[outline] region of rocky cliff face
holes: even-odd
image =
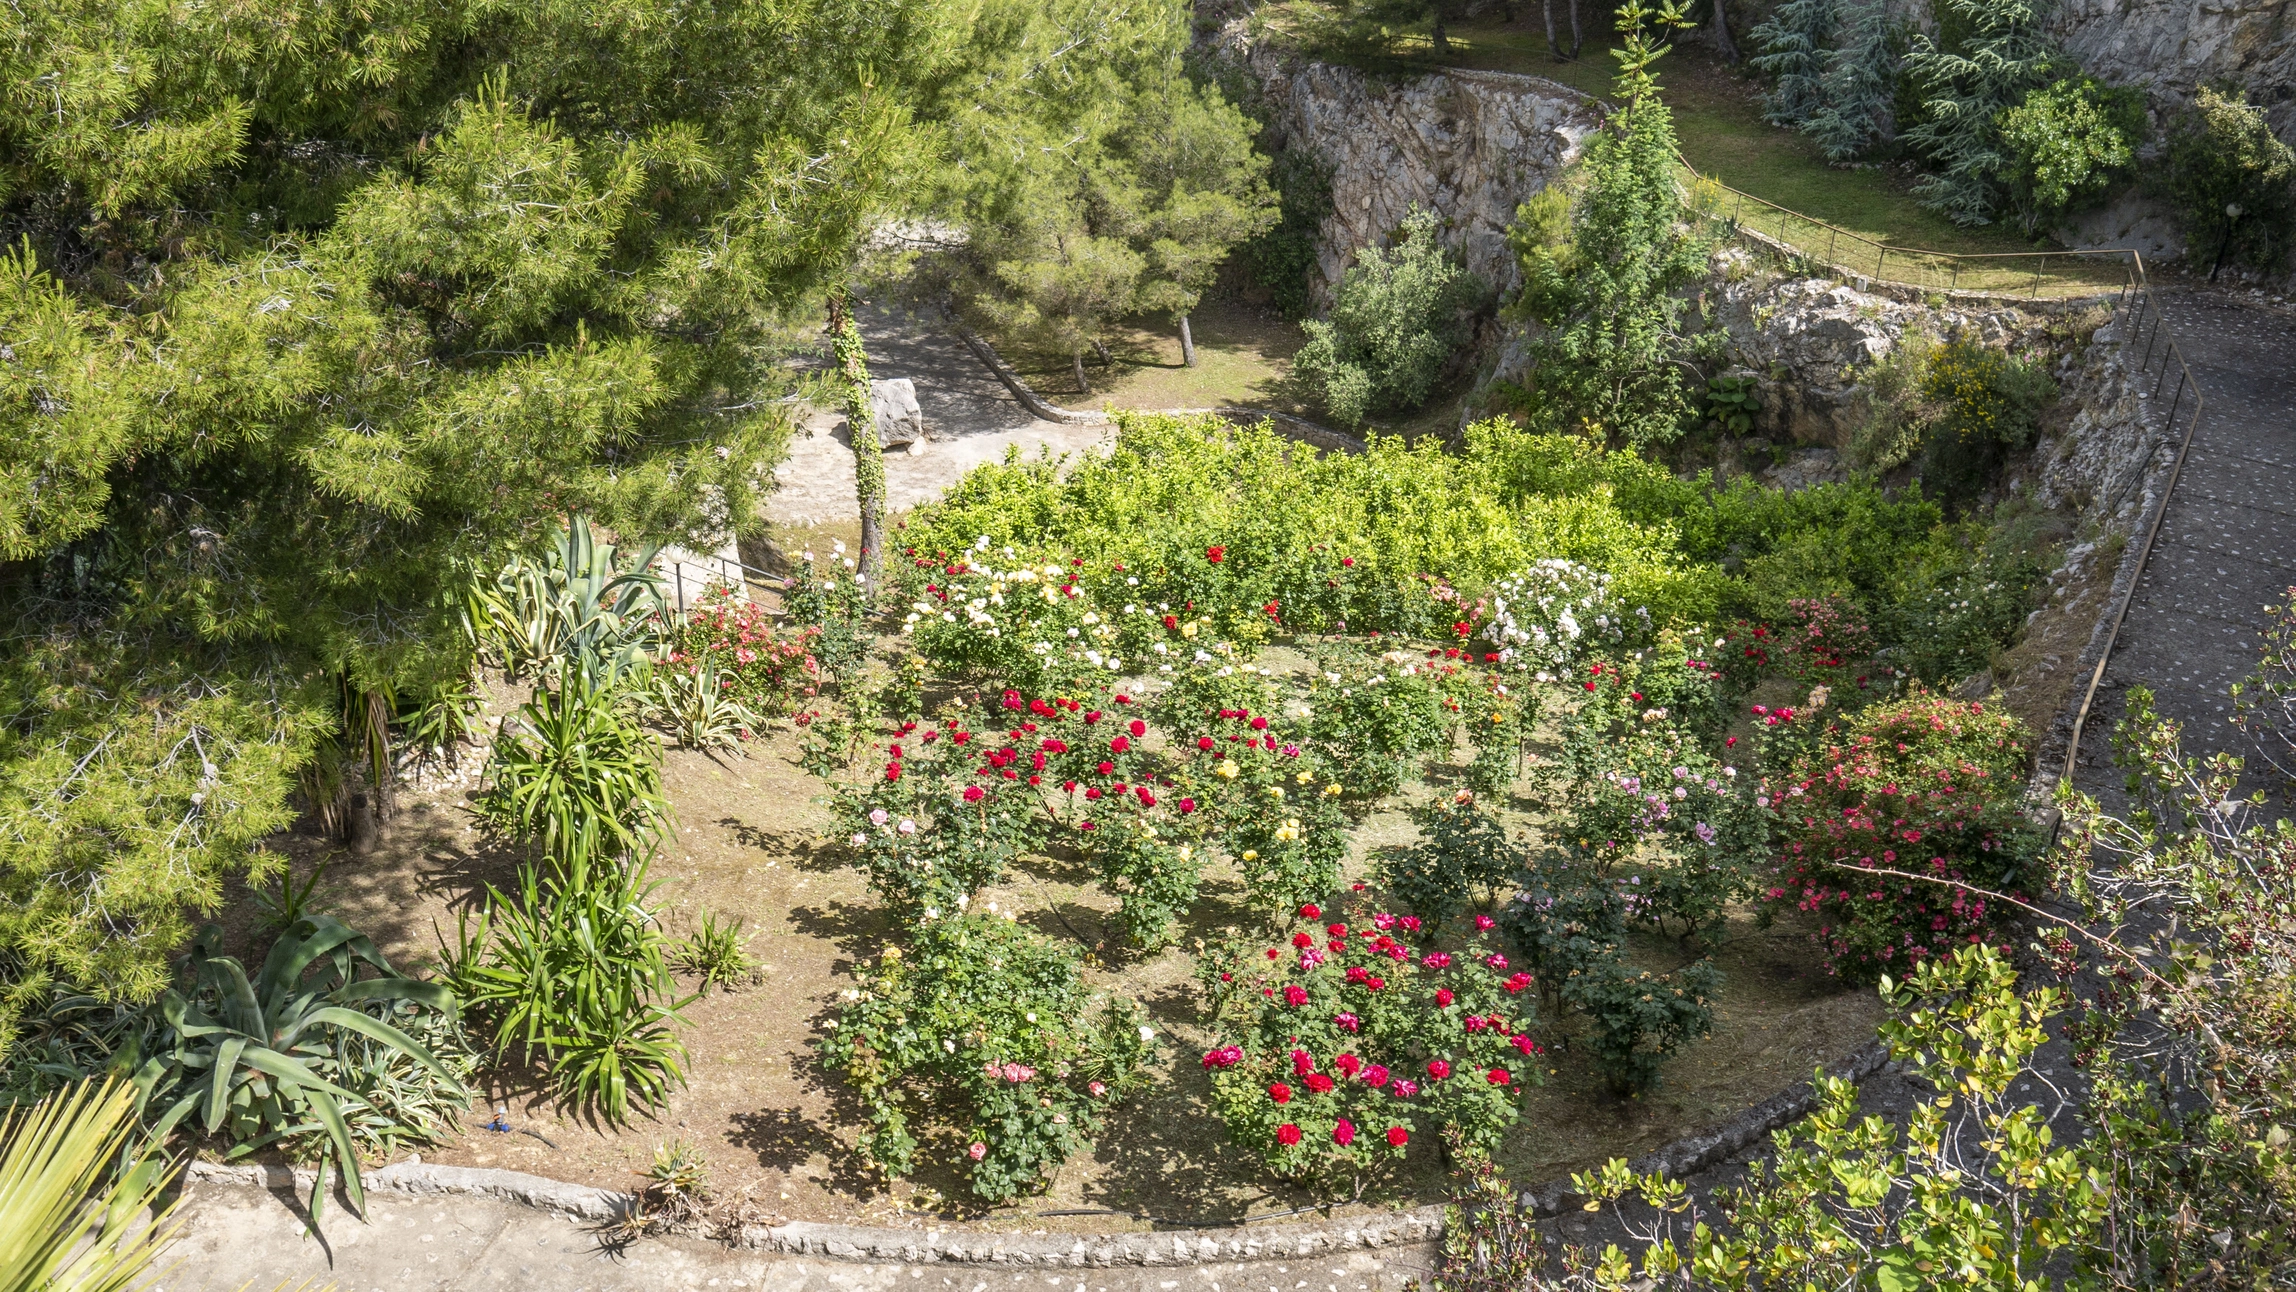
[[[2296,141],[2296,0],[2059,0],[2048,26],[2070,55],[2086,70],[2111,83],[2148,86],[2158,97],[2181,103],[2201,84],[2222,77],[2249,89],[2251,101],[2267,106],[2269,118],[2282,140]]]
[[[1518,204],[1542,189],[1571,162],[1600,119],[1579,92],[1537,77],[1457,70],[1397,83],[1381,82],[1352,69],[1287,58],[1247,37],[1238,23],[1223,33],[1222,49],[1251,68],[1262,88],[1285,146],[1307,147],[1333,168],[1333,213],[1325,222],[1319,253],[1322,294],[1338,281],[1359,247],[1385,244],[1413,205],[1433,211],[1445,220],[1445,237],[1472,271],[1503,291],[1519,281],[1504,235]]]

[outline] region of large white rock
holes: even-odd
[[[911,454],[922,453],[927,439],[925,422],[919,406],[913,381],[909,378],[871,380],[873,414],[880,445],[885,448],[906,447]]]

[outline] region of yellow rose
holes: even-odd
[[[1222,760],[1216,767],[1216,772],[1224,778],[1231,779],[1238,775],[1239,769],[1236,763],[1231,760]]]

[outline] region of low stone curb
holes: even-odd
[[[455,1195],[488,1197],[582,1220],[614,1222],[627,1214],[635,1201],[630,1194],[578,1185],[514,1171],[402,1162],[361,1174],[364,1189],[423,1195]],[[288,1190],[308,1191],[316,1182],[316,1171],[272,1165],[233,1165],[194,1161],[185,1168],[186,1180],[249,1186],[275,1191]]]
[[[778,1226],[746,1225],[732,1242],[744,1249],[864,1262],[979,1264],[1053,1268],[1170,1266],[1292,1258],[1432,1241],[1441,1234],[1445,1206],[1434,1204],[1409,1210],[1303,1223],[1097,1234],[1034,1235],[965,1230],[911,1229],[793,1221]],[[634,1196],[507,1170],[433,1165],[410,1160],[365,1173],[365,1189],[420,1195],[488,1197],[580,1220],[606,1223],[622,1219],[636,1206]],[[1679,1177],[1705,1169],[1751,1148],[1764,1136],[1814,1108],[1817,1096],[1813,1083],[1801,1081],[1715,1129],[1680,1138],[1630,1163],[1636,1172],[1658,1171]],[[229,1165],[194,1161],[186,1167],[186,1180],[278,1190],[309,1190],[316,1172],[273,1165]],[[1583,1201],[1565,1178],[1524,1194],[1539,1215],[1551,1215]],[[1877,1041],[1832,1068],[1835,1075],[1860,1083],[1884,1066],[1887,1049]]]

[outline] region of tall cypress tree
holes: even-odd
[[[1801,128],[1822,105],[1820,84],[1828,61],[1827,51],[1838,21],[1839,0],[1785,0],[1766,21],[1752,28],[1748,36],[1761,52],[1750,60],[1753,67],[1775,78],[1772,89],[1763,97],[1765,116],[1772,124],[1792,128]]]

